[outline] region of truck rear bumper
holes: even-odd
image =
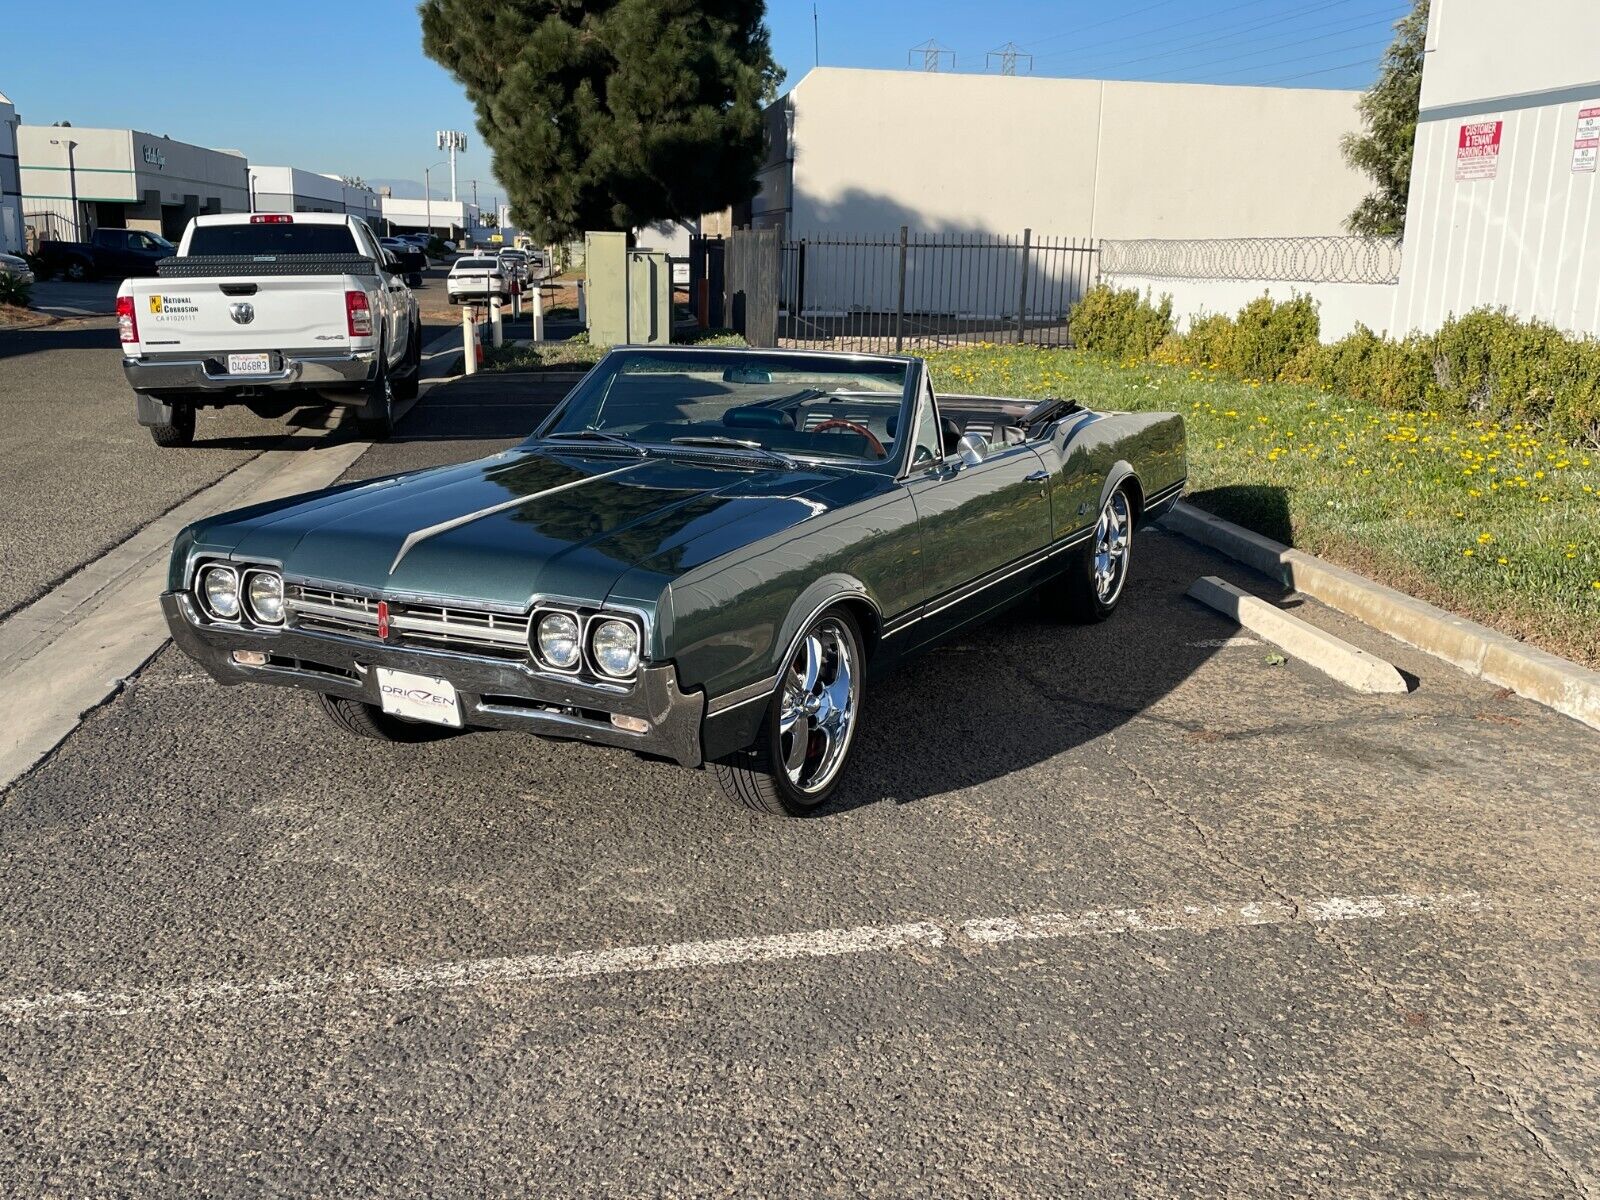
[[[359,351],[336,355],[305,355],[289,352],[278,355],[280,369],[264,374],[239,375],[226,372],[226,354],[190,358],[124,357],[122,363],[125,376],[135,391],[188,391],[223,392],[237,390],[277,390],[301,387],[355,387],[365,383],[372,377],[377,360],[377,351]]]

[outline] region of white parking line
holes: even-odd
[[[1398,893],[1317,899],[1298,903],[1275,900],[1235,903],[1057,912],[968,920],[955,925],[931,921],[582,951],[559,955],[531,955],[446,962],[416,967],[380,967],[362,971],[299,975],[236,983],[203,983],[163,989],[116,992],[76,991],[0,999],[0,1019],[14,1024],[72,1018],[166,1015],[207,1008],[227,1008],[260,1003],[396,994],[422,990],[461,990],[608,975],[714,968],[799,959],[900,952],[913,947],[939,949],[961,941],[977,948],[1010,941],[1169,933],[1197,935],[1242,927],[1392,919],[1443,912],[1475,912],[1489,906],[1477,893]]]

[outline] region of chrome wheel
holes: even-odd
[[[828,617],[814,626],[801,643],[785,673],[779,717],[779,750],[788,779],[799,790],[810,794],[828,787],[843,763],[852,736],[859,691],[859,678],[852,639],[837,617]]]
[[[1101,604],[1109,606],[1115,602],[1126,579],[1132,532],[1131,508],[1124,492],[1119,489],[1112,494],[1101,511],[1095,534],[1093,561],[1094,583],[1096,595]]]

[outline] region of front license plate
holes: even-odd
[[[250,353],[242,354],[236,353],[227,355],[228,373],[233,374],[265,374],[271,372],[271,356],[267,353]]]
[[[378,667],[376,673],[383,711],[399,717],[458,728],[463,724],[458,696],[454,685],[445,679]]]

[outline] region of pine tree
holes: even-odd
[[[1395,25],[1396,35],[1386,53],[1376,82],[1358,104],[1367,132],[1347,134],[1341,146],[1347,162],[1372,177],[1377,189],[1363,199],[1345,221],[1349,233],[1365,236],[1398,236],[1403,234],[1417,124],[1429,5],[1427,0],[1414,0],[1413,11]]]
[[[766,148],[762,104],[782,75],[771,57],[763,0],[424,0],[420,7],[424,52],[453,72],[477,110],[477,128],[492,151],[494,174],[508,189],[513,221],[542,242],[564,241],[589,229],[617,230],[714,211],[753,198]]]

